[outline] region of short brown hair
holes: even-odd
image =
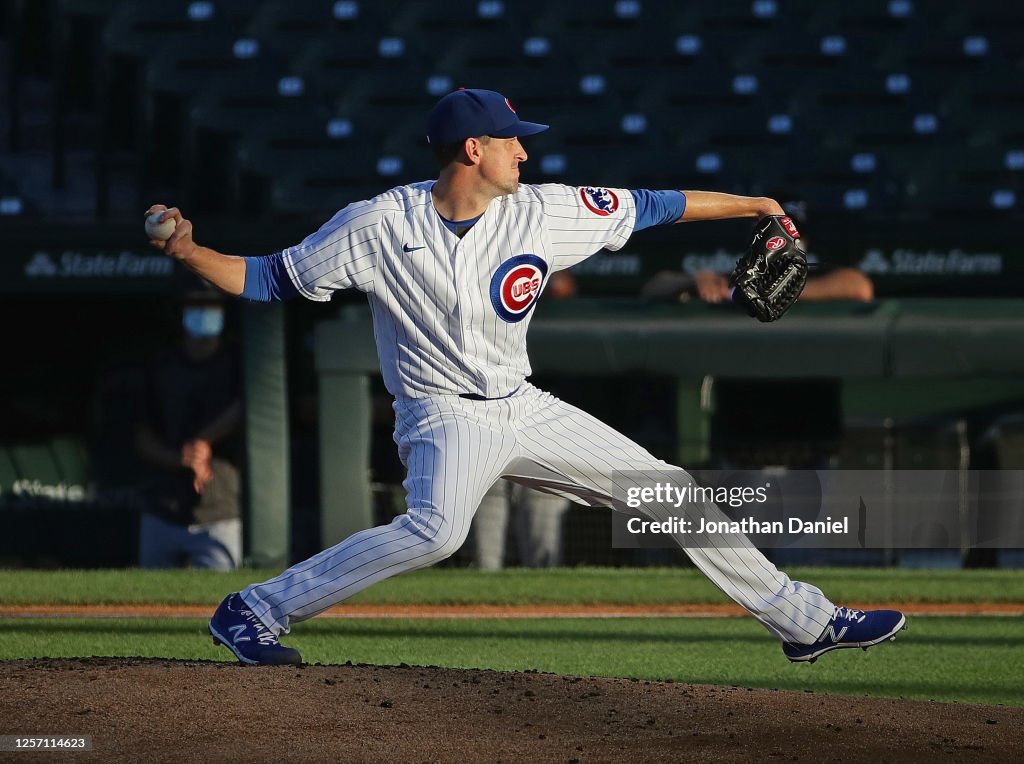
[[[443,169],[454,162],[460,160],[464,150],[465,140],[453,143],[443,144],[433,148],[433,154],[440,168]],[[483,143],[488,143],[491,136],[485,136],[476,137]]]

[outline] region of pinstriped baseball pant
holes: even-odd
[[[623,486],[613,486],[613,475],[625,471],[673,472],[689,483],[685,471],[659,460],[620,433],[590,415],[527,383],[509,398],[479,401],[450,396],[396,400],[395,440],[406,469],[407,512],[386,525],[364,530],[292,567],[273,579],[247,587],[241,594],[246,604],[277,634],[289,631],[291,623],[309,619],[373,584],[397,574],[429,566],[453,554],[467,538],[474,513],[486,491],[501,475],[541,490],[569,495],[582,504],[622,507]],[[790,579],[762,555],[743,535],[732,535],[713,545],[680,545],[698,569],[782,641],[812,644],[824,630],[835,607],[817,587]],[[685,507],[686,515],[718,521],[729,519],[712,503]],[[667,519],[656,509],[645,509],[653,519]]]

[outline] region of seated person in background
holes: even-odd
[[[801,231],[803,244],[808,251],[808,262],[811,266],[805,287],[798,301],[848,300],[868,302],[874,299],[874,284],[866,274],[855,267],[823,265],[817,262],[815,254],[811,252],[809,238],[802,228],[807,219],[805,202],[801,201],[782,202],[783,208],[794,220]],[[713,305],[731,300],[731,289],[728,275],[709,270],[701,270],[691,273],[666,269],[654,275],[641,289],[641,297],[652,300],[686,302],[696,297]],[[775,198],[787,198],[780,194]]]
[[[642,287],[641,296],[647,298],[685,301],[695,296],[708,303],[717,304],[731,299],[731,289],[727,275],[708,270],[700,270],[691,275],[682,272],[664,271],[657,274]],[[823,268],[819,266],[810,272],[804,289],[800,296],[799,301],[850,300],[868,302],[874,298],[874,286],[870,278],[858,269],[850,267]]]
[[[184,292],[181,307],[181,341],[154,354],[147,365],[145,401],[135,435],[135,449],[150,470],[142,488],[144,507],[139,530],[139,565],[146,568],[194,567],[229,571],[239,566],[242,554],[242,526],[239,470],[242,409],[240,369],[236,355],[222,337],[225,312],[223,296],[218,291],[197,286]]]

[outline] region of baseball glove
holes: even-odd
[[[762,322],[770,322],[781,318],[799,297],[806,283],[808,268],[805,252],[798,232],[791,218],[779,214],[762,217],[756,224],[746,253],[738,260],[729,280],[734,289],[733,300],[746,309],[749,314]]]

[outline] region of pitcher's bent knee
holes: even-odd
[[[463,544],[468,536],[470,522],[457,523],[436,511],[410,509],[406,514],[407,528],[419,538],[417,546],[422,556],[420,561],[425,565],[433,564],[452,556]]]

